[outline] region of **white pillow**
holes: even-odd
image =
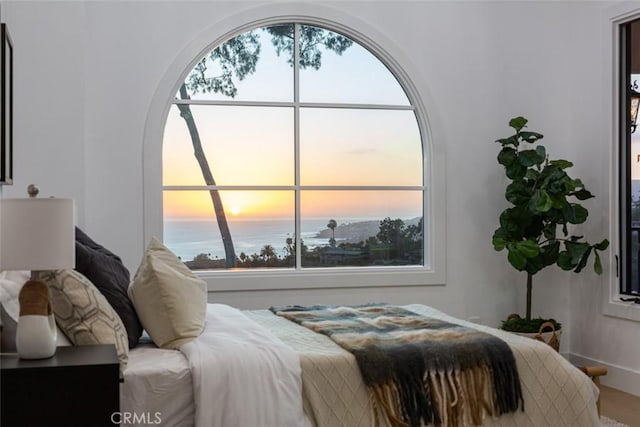
[[[30,273],[27,271],[2,271],[0,274],[0,302],[8,314],[17,322],[19,315],[19,307],[18,296],[21,289],[24,284],[30,277]]]
[[[204,327],[207,299],[206,284],[185,266],[177,256],[156,239],[152,238],[145,252],[140,265],[128,289],[128,294],[133,303],[139,318],[144,328],[158,347],[168,349],[175,349],[197,337],[202,333]]]

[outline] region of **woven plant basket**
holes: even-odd
[[[559,353],[560,342],[559,337],[562,331],[556,331],[553,322],[546,322],[541,325],[539,330],[532,338],[546,343],[556,350]],[[545,329],[550,329],[550,332],[544,332]]]
[[[538,332],[536,333],[512,332],[519,335],[528,337],[545,343],[552,347],[555,351],[559,352],[560,342],[560,337],[563,330],[556,330],[553,322],[548,321],[541,324]],[[515,317],[521,317],[515,313],[508,316],[508,319]]]

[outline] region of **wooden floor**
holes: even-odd
[[[602,385],[600,386],[601,392],[600,398],[601,410],[601,414],[608,417],[629,425],[631,427],[640,427],[640,397],[636,396]]]

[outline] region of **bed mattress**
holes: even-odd
[[[195,413],[192,379],[187,360],[180,351],[160,349],[148,340],[148,344],[143,342],[129,352],[128,364],[124,374],[124,379],[120,386],[120,409],[122,413],[130,415],[131,425],[149,425],[146,423],[136,424],[135,420],[160,420],[163,427],[186,427],[193,426]]]
[[[497,336],[509,344],[514,354],[521,379],[526,411],[507,414],[495,419],[485,419],[485,426],[600,426],[596,405],[598,389],[587,377],[546,344],[499,330],[462,321],[425,305],[409,305],[405,308],[424,315],[475,328]],[[265,310],[243,311],[246,316],[270,331],[299,354],[302,371],[304,412],[317,427],[347,426],[351,427],[372,426],[372,416],[367,389],[362,380],[355,358],[324,335],[318,334]],[[163,426],[193,426],[194,414],[192,382],[186,358],[179,351],[161,350],[149,345],[143,345],[131,351],[121,390],[121,410],[139,413],[159,412]]]

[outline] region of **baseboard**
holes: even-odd
[[[610,387],[638,396],[640,396],[640,372],[623,367],[614,365],[601,361],[575,354],[570,354],[569,359],[572,363],[578,366],[595,366],[593,365],[604,366],[607,368],[607,375],[600,377],[600,382],[604,385]]]

